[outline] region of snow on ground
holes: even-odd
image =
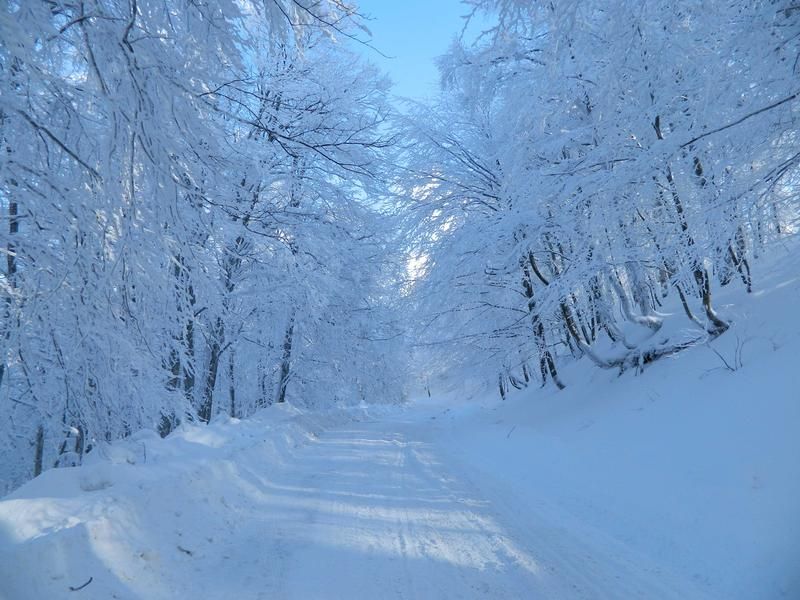
[[[761,291],[726,308],[737,324],[712,345],[732,366],[736,347],[744,342],[741,367],[730,372],[711,348],[701,347],[624,376],[578,366],[564,373],[571,386],[563,392],[529,390],[500,403],[491,391],[470,400],[461,390],[419,401],[405,409],[336,410],[308,415],[287,406],[273,407],[246,421],[219,421],[208,427],[184,427],[164,440],[146,432],[103,449],[84,467],[49,471],[0,501],[0,597],[6,599],[339,598],[747,599],[800,598],[800,324],[794,313],[800,282],[777,271],[762,281]]]
[[[711,597],[723,599],[800,598],[800,321],[796,313],[800,289],[797,265],[791,254],[781,256],[760,283],[761,290],[746,298],[736,290],[718,301],[736,300],[736,305],[722,308],[735,319],[732,330],[710,344],[653,365],[640,374],[575,369],[565,375],[571,385],[563,392],[532,391],[514,394],[508,402],[452,403],[441,411],[430,434],[445,451],[446,461],[464,467],[484,489],[502,490],[519,511],[531,510],[557,524],[568,517],[625,545],[629,550],[691,580]],[[730,372],[721,359],[736,367],[737,346],[741,352],[741,367]],[[580,537],[594,535],[587,529]]]
[[[0,501],[0,599],[103,598],[228,598],[273,597],[263,583],[274,575],[276,548],[268,548],[267,523],[274,524],[281,518],[274,508],[270,478],[273,473],[290,472],[297,449],[315,439],[324,428],[358,419],[358,411],[335,411],[306,415],[286,405],[271,407],[252,419],[219,421],[208,427],[185,426],[164,440],[150,432],[141,432],[129,440],[101,449],[103,457],[81,467],[48,471]],[[92,578],[91,583],[77,593],[70,591]]]
[[[507,504],[503,493],[474,484],[468,471],[446,461],[440,448],[428,438],[431,415],[425,408],[370,420],[341,419],[319,437],[305,429],[302,415],[271,425],[277,411],[266,411],[253,421],[218,423],[206,429],[188,428],[166,441],[142,437],[116,449],[112,462],[49,472],[0,503],[0,521],[3,525],[0,577],[7,598],[338,598],[582,598],[701,598],[691,582],[660,572],[656,564],[638,558],[604,537],[582,538],[562,522],[551,522],[536,511]]]

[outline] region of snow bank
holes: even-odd
[[[225,597],[236,597],[234,590],[244,582],[219,581],[218,571],[232,552],[219,544],[232,529],[248,527],[248,510],[256,510],[259,493],[270,484],[270,474],[288,467],[296,450],[315,438],[326,428],[369,418],[366,408],[337,409],[312,413],[302,412],[288,405],[275,405],[246,420],[226,419],[207,426],[184,425],[164,440],[151,432],[140,432],[126,440],[97,449],[82,467],[49,470],[0,501],[0,597],[4,600],[75,598],[134,598]],[[258,540],[253,539],[252,555],[259,553]],[[78,594],[71,591],[91,580]],[[172,589],[162,587],[171,581]],[[234,564],[229,572],[238,572]]]

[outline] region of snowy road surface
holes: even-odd
[[[413,423],[379,422],[330,431],[301,452],[288,483],[266,485],[263,539],[269,540],[265,550],[274,560],[264,574],[265,598],[690,598],[697,594],[645,566],[608,553],[608,548],[590,547],[583,541],[571,538],[558,524],[539,521],[535,507],[516,506],[491,491],[477,489],[457,465],[438,452],[435,444],[419,439],[423,430]]]
[[[696,588],[654,567],[596,531],[584,529],[553,508],[518,497],[460,462],[452,444],[443,443],[435,411],[412,410],[374,420],[344,420],[317,435],[302,428],[275,444],[294,421],[269,426],[276,414],[245,421],[190,428],[163,441],[145,436],[128,444],[132,454],[112,457],[112,462],[47,472],[0,503],[0,596],[12,600],[33,598],[262,599],[632,598],[699,598]]]

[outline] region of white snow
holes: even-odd
[[[96,452],[93,462],[78,468],[50,470],[0,501],[0,597],[5,599],[318,598],[676,598],[774,599],[800,597],[800,404],[797,357],[800,353],[800,328],[793,312],[800,280],[773,275],[757,294],[740,301],[734,328],[713,343],[720,354],[730,360],[738,340],[745,341],[742,367],[730,373],[710,348],[701,347],[652,365],[641,374],[617,374],[575,366],[565,392],[528,390],[500,403],[491,390],[471,400],[458,390],[407,407],[303,413],[289,406],[273,407],[246,421],[220,420],[207,427],[185,426],[164,440],[145,432]]]

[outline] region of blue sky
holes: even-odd
[[[367,58],[388,73],[394,83],[393,94],[418,99],[433,95],[438,86],[438,74],[434,62],[435,57],[445,53],[453,38],[461,32],[464,22],[461,17],[468,12],[468,8],[461,4],[460,0],[359,0],[358,5],[361,13],[372,18],[367,24],[372,33],[372,44],[390,58],[385,58],[368,48],[363,49]]]

